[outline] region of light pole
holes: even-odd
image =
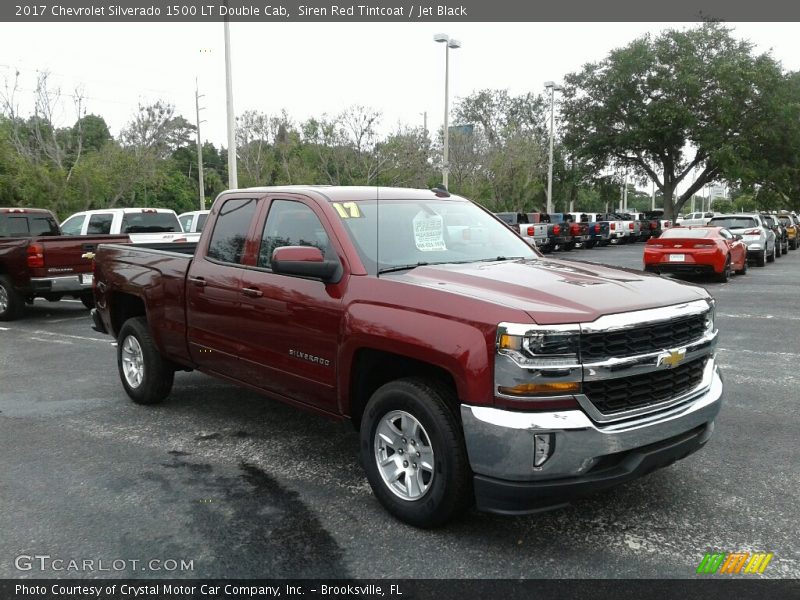
[[[238,185],[237,162],[235,130],[235,117],[233,101],[231,65],[230,38],[229,20],[227,15],[224,20],[225,71],[226,79],[227,132],[228,142],[228,182],[229,189],[236,189]],[[227,0],[225,4],[227,8]]]
[[[546,212],[549,214],[553,212],[552,191],[553,163],[554,133],[554,92],[563,90],[562,86],[557,86],[553,81],[547,81],[544,85],[550,92],[550,104],[551,111],[550,128],[549,151],[548,179],[547,196],[547,205]]]
[[[445,43],[446,64],[445,65],[445,94],[444,117],[444,134],[443,155],[442,180],[444,188],[448,189],[449,159],[449,68],[449,49],[456,49],[461,47],[461,42],[451,38],[446,34],[435,34],[433,38],[435,42],[441,43]]]

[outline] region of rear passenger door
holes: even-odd
[[[281,246],[314,246],[320,248],[327,260],[342,260],[341,253],[330,235],[325,216],[314,203],[303,198],[277,197],[271,200],[263,227],[258,233],[260,245],[254,265],[243,272],[242,280],[241,319],[248,324],[240,339],[244,346],[241,358],[247,372],[247,381],[277,395],[330,411],[336,410],[335,383],[338,336],[342,316],[341,291],[346,279],[346,273],[339,284],[327,284],[315,279],[273,273],[270,264],[273,251]]]
[[[243,265],[248,254],[247,241],[253,239],[252,232],[260,201],[255,198],[232,197],[225,200],[215,209],[218,213],[211,235],[206,239],[204,248],[198,247],[197,253],[200,258],[195,258],[191,263],[186,282],[186,300],[187,336],[190,355],[194,363],[204,369],[235,380],[244,380],[244,375],[238,357],[243,349],[242,338],[249,325],[241,316],[242,283]]]

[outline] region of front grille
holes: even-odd
[[[632,356],[660,351],[685,345],[702,337],[706,331],[705,314],[699,314],[661,323],[644,325],[623,330],[585,334],[581,335],[580,349],[582,362],[589,362],[607,359],[607,358]]]
[[[706,356],[671,369],[661,370],[635,376],[585,382],[582,390],[599,412],[607,415],[644,407],[669,400],[690,391],[700,385],[708,358]]]

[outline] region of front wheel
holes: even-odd
[[[378,389],[369,400],[363,415],[360,433],[361,460],[374,493],[383,506],[398,519],[415,527],[428,528],[440,526],[467,508],[472,501],[471,476],[461,427],[455,413],[455,395],[450,389],[435,382],[417,378],[406,378],[387,383]]]
[[[122,326],[118,339],[117,351],[118,367],[121,380],[126,392],[133,401],[139,404],[153,404],[161,402],[170,393],[174,379],[174,368],[162,357],[150,335],[146,317],[134,317],[127,320]]]

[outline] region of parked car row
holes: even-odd
[[[541,251],[547,253],[557,250],[569,251],[578,248],[589,248],[614,244],[627,244],[659,237],[661,233],[672,226],[672,222],[663,218],[663,211],[656,210],[644,213],[525,213],[503,212],[495,214],[512,229]]]
[[[706,225],[678,226],[664,233],[660,238],[650,240],[645,248],[643,257],[645,271],[657,273],[670,273],[688,275],[710,275],[720,281],[727,281],[732,274],[746,274],[749,260],[760,268],[791,250],[798,249],[798,233],[800,229],[800,220],[796,214],[785,211],[775,215],[763,213],[718,214],[709,218]]]

